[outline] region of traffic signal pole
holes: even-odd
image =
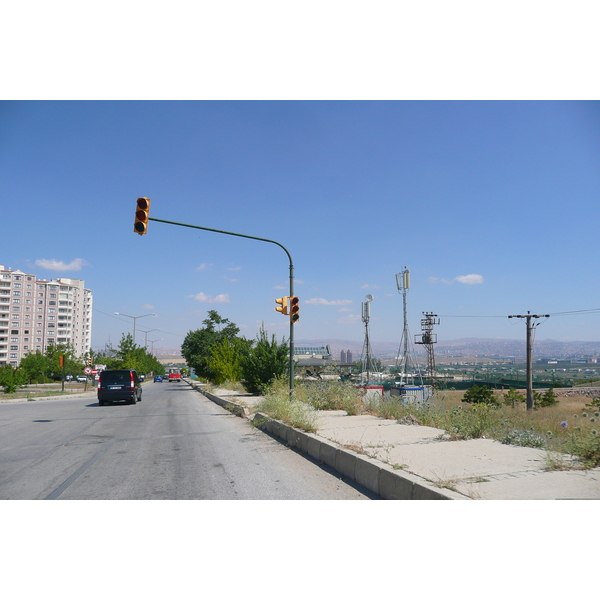
[[[294,297],[294,269],[291,255],[287,249],[280,243],[276,241],[264,238],[221,230],[189,224],[154,218],[146,216],[147,221],[154,221],[179,226],[203,230],[223,234],[266,242],[274,244],[283,249],[289,260],[289,277],[290,297]],[[289,350],[289,379],[290,399],[292,398],[294,390],[294,322],[290,319]]]

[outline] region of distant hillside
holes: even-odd
[[[435,356],[511,357],[524,357],[526,353],[525,340],[474,338],[462,338],[464,339],[439,341],[435,346]],[[583,356],[600,356],[600,342],[585,342],[581,341],[567,342],[562,342],[554,340],[536,340],[533,347],[533,355],[537,358],[559,358]],[[334,339],[315,339],[313,340],[296,340],[295,345],[329,345],[334,358],[338,358],[342,350],[350,350],[355,358],[360,358],[363,348],[363,342]],[[373,355],[382,358],[395,358],[398,351],[399,343],[387,342],[371,342]],[[417,345],[415,349],[415,355],[420,356],[425,354],[424,349]]]

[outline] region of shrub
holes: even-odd
[[[303,397],[315,410],[344,410],[350,415],[355,415],[362,411],[362,403],[359,390],[354,385],[339,381],[318,381],[314,382],[303,382],[297,388],[296,392],[299,397],[301,392]]]
[[[555,393],[554,394],[554,389],[551,387],[543,393],[537,392],[533,392],[534,400],[534,404],[535,408],[547,406],[552,406],[558,404],[558,400]]]
[[[315,410],[300,400],[294,395],[291,399],[289,393],[289,387],[283,379],[276,379],[265,389],[264,398],[255,406],[255,410],[266,414],[273,418],[284,422],[292,426],[308,432],[316,432],[316,426],[317,416]]]
[[[527,399],[521,393],[517,392],[514,387],[510,387],[509,391],[504,395],[504,399],[503,401],[505,405],[514,407],[517,406],[519,402],[523,402]]]
[[[240,358],[240,365],[244,386],[249,393],[257,395],[263,394],[269,385],[275,380],[282,377],[288,370],[288,362],[289,350],[284,339],[281,343],[277,342],[275,335],[269,341],[267,332],[261,327],[255,346],[248,349]]]
[[[512,429],[505,436],[501,437],[500,441],[505,444],[537,448],[541,448],[545,447],[546,443],[545,439],[541,435],[530,430]]]
[[[462,400],[464,402],[476,404],[482,404],[499,405],[492,390],[484,386],[480,387],[480,386],[475,385],[466,391]]]
[[[502,413],[492,404],[478,404],[470,408],[456,407],[448,411],[442,413],[437,417],[438,426],[446,430],[452,439],[465,439],[480,438],[484,436],[491,437],[497,437],[500,430],[505,429],[506,425]]]
[[[569,453],[579,459],[585,467],[592,468],[600,466],[600,437],[596,431],[578,432],[569,439],[566,444],[566,448]]]

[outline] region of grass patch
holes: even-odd
[[[255,411],[264,413],[277,420],[282,421],[291,426],[309,432],[316,432],[317,414],[315,410],[308,404],[295,397],[290,399],[288,384],[282,380],[277,380],[270,385],[265,394],[263,400],[259,401],[255,407]]]
[[[387,396],[378,403],[368,406],[369,413],[382,417],[394,419],[401,423],[416,423],[445,430],[447,438],[455,440],[481,438],[491,438],[507,444],[544,449],[551,453],[567,454],[576,459],[586,468],[600,467],[600,410],[586,397],[561,398],[557,405],[544,407],[528,412],[524,404],[508,405],[503,404],[504,392],[496,392],[498,404],[487,404],[465,405],[461,402],[464,392],[447,392],[442,396],[435,397],[431,402],[420,404],[406,404],[398,402],[397,398]],[[563,461],[552,459],[549,463],[560,469]]]

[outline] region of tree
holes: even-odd
[[[34,354],[29,354],[21,360],[20,367],[25,373],[28,382],[30,383],[43,381],[44,377],[48,372],[48,360],[40,350],[37,350]]]
[[[211,347],[207,363],[208,368],[213,375],[211,381],[218,386],[226,381],[238,381],[242,378],[241,363],[241,357],[251,348],[251,342],[238,337],[232,339],[224,338],[219,342]]]
[[[217,311],[209,310],[207,319],[203,321],[205,327],[197,330],[188,332],[182,344],[181,348],[182,354],[190,367],[194,368],[197,376],[212,381],[215,374],[210,368],[209,363],[212,348],[218,344],[224,339],[234,340],[239,332],[238,327],[227,319],[222,318]]]
[[[249,393],[256,394],[262,394],[267,386],[275,380],[286,374],[288,370],[289,349],[284,338],[279,344],[274,334],[269,342],[268,335],[262,325],[260,331],[257,335],[256,344],[241,356],[240,364],[244,386]]]
[[[552,406],[558,404],[558,400],[552,386],[543,393],[537,392],[533,392],[534,398],[534,406],[535,408],[547,406]]]
[[[518,403],[526,401],[526,397],[522,394],[517,391],[514,387],[510,387],[508,391],[504,396],[504,401],[503,399],[504,404],[513,408],[518,405]]]
[[[27,379],[25,371],[19,367],[16,368],[8,364],[0,367],[0,386],[4,387],[4,392],[8,394],[13,393],[20,387],[26,384]]]
[[[135,369],[138,373],[143,374],[151,372],[164,372],[162,366],[152,354],[148,353],[146,348],[139,346],[134,342],[131,334],[124,334],[120,342],[117,352],[117,357],[107,361],[107,367],[117,369]]]
[[[497,401],[492,390],[484,386],[480,386],[474,385],[465,392],[462,400],[463,402],[479,404],[498,405]]]
[[[59,360],[60,355],[64,356],[64,369],[66,373],[79,372],[83,369],[83,364],[78,360],[72,347],[70,344],[57,344],[51,343],[46,347],[45,356],[47,360],[47,375],[56,380],[61,380],[63,369],[60,365]]]

